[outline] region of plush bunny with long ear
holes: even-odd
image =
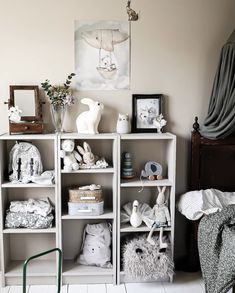
[[[86,142],[83,143],[83,149],[82,147],[78,145],[77,148],[78,151],[82,156],[84,164],[86,164],[90,166],[94,165],[95,163],[95,157],[94,155],[91,151],[91,149],[90,145]]]
[[[154,245],[154,240],[152,239],[152,235],[155,229],[156,228],[160,228],[159,240],[161,249],[166,248],[167,248],[167,243],[163,243],[163,227],[170,226],[171,226],[171,222],[169,210],[167,206],[166,199],[164,194],[166,190],[166,186],[165,186],[161,189],[162,188],[158,186],[158,191],[159,193],[156,201],[156,205],[153,208],[154,222],[147,238],[147,240],[150,244]]]
[[[79,114],[76,120],[76,124],[78,133],[92,134],[96,134],[100,132],[98,132],[98,127],[101,117],[102,112],[104,108],[103,104],[98,101],[95,101],[89,98],[83,98],[81,101],[82,104],[88,105],[89,109],[88,111],[83,112]]]
[[[63,140],[61,145],[60,156],[63,160],[64,168],[63,166],[64,171],[69,172],[73,171],[77,171],[79,168],[79,164],[82,160],[82,158],[78,153],[78,152],[74,150],[75,144],[74,140],[70,139],[65,139],[67,140]]]

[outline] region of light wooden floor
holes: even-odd
[[[173,283],[135,283],[123,284],[119,286],[114,286],[110,284],[84,285],[75,285],[63,286],[61,293],[203,293],[205,292],[204,288],[203,281],[199,273],[183,273],[179,272],[176,275]],[[56,286],[50,286],[44,285],[42,286],[29,286],[27,289],[27,293],[56,293]],[[0,293],[22,293],[22,287],[18,286],[12,286],[10,287],[0,288]]]
[[[123,284],[119,286],[114,286],[110,284],[84,285],[71,285],[62,287],[61,293],[205,293],[203,281],[199,273],[177,273],[173,283],[135,283]],[[42,286],[27,286],[27,293],[56,293],[57,291],[56,286],[40,285]],[[10,287],[0,288],[0,293],[22,293],[22,286],[12,286]],[[231,289],[228,293],[232,293]]]

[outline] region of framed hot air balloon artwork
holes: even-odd
[[[75,21],[75,70],[77,74],[76,88],[80,90],[120,90],[129,89],[130,79],[130,46],[129,25],[129,21]]]

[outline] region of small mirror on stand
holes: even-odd
[[[41,109],[42,103],[39,98],[39,86],[28,86],[10,85],[10,98],[7,103],[8,104],[9,130],[10,134],[17,133],[42,133],[43,131],[42,111]]]

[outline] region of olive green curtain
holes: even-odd
[[[235,29],[222,49],[219,65],[217,69],[210,100],[208,113],[200,132],[202,136],[212,139],[216,139],[225,138],[229,136],[235,132]]]

